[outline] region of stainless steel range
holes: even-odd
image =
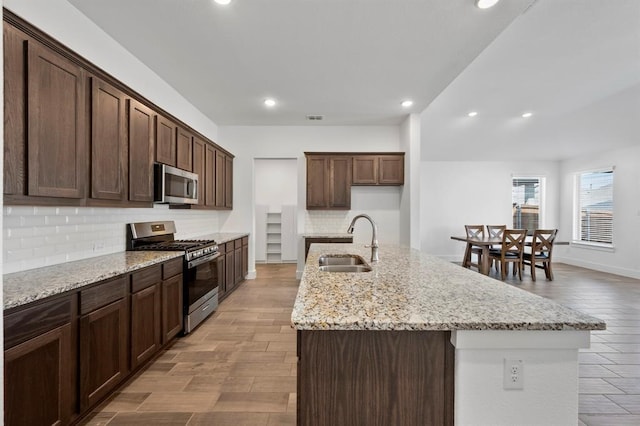
[[[160,221],[158,222],[144,222],[127,224],[127,250],[179,251],[184,253],[183,280],[183,289],[184,333],[189,333],[199,324],[217,309],[218,303],[218,286],[222,279],[222,265],[217,243],[213,240],[174,240],[176,230],[174,221]]]

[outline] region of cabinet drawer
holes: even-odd
[[[133,273],[132,272],[131,279],[131,292],[134,293],[148,287],[161,281],[162,279],[161,265],[155,265]]]
[[[243,246],[247,246],[248,244],[248,239],[250,238],[246,237],[243,237],[242,240],[242,244]]]
[[[69,296],[48,300],[44,303],[15,312],[4,317],[4,348],[5,350],[30,339],[71,322],[77,311],[77,296],[74,294]]]
[[[183,269],[183,258],[177,258],[167,262],[162,265],[163,271],[162,277],[164,281],[169,278],[182,273]]]
[[[219,252],[222,253],[226,253],[226,244],[224,243],[219,243],[218,245],[219,249]]]
[[[236,249],[238,249],[242,247],[242,239],[238,239],[234,241],[235,250]]]
[[[126,296],[127,294],[127,275],[120,276],[121,277],[101,283],[91,288],[80,292],[80,314],[83,315],[98,309]]]
[[[226,253],[230,253],[234,251],[235,247],[234,246],[234,241],[231,241],[226,243]]]

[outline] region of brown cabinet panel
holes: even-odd
[[[181,127],[177,127],[176,136],[176,167],[183,170],[192,171],[193,169],[193,155],[192,134]]]
[[[131,368],[135,369],[149,359],[160,349],[161,341],[161,305],[160,284],[158,283],[131,294]]]
[[[160,115],[156,115],[156,141],[155,145],[156,153],[156,162],[165,164],[176,167],[176,125],[170,120]]]
[[[242,260],[243,260],[242,248],[241,247],[234,250],[234,265],[235,269],[234,274],[234,280],[235,278],[234,286],[244,280],[243,269],[243,264]]]
[[[193,173],[198,174],[198,182],[199,186],[197,190],[198,192],[198,199],[197,206],[204,206],[206,202],[206,195],[209,190],[209,185],[206,167],[206,161],[205,142],[194,136],[192,145],[193,147]]]
[[[142,269],[132,273],[131,278],[131,292],[134,293],[143,289],[151,285],[158,283],[162,280],[162,270],[161,265],[155,265]]]
[[[226,295],[226,256],[223,254],[217,258],[217,262],[218,282],[219,283],[218,290],[218,298],[220,302]],[[220,252],[223,253],[224,249],[220,248]]]
[[[183,330],[183,277],[181,273],[162,282],[162,344],[166,344],[175,336]]]
[[[381,185],[404,185],[404,155],[381,155],[379,158],[379,174],[378,183]]]
[[[74,343],[72,337],[72,326],[68,323],[27,341],[4,352],[4,424],[8,426],[13,425],[61,425],[68,424],[74,411],[73,404],[76,389],[72,370],[76,368]]]
[[[378,156],[353,156],[353,176],[352,185],[376,185],[378,182]]]
[[[248,274],[248,240],[247,238],[243,238],[242,255],[242,276],[244,280]],[[245,239],[247,242],[247,244],[245,244]]]
[[[215,182],[215,206],[221,208],[225,207],[225,156],[223,152],[216,150],[215,153],[215,171],[216,175]]]
[[[236,283],[235,274],[235,254],[234,256],[235,251],[232,250],[227,252],[225,256],[225,271],[226,277],[225,275],[226,292],[229,293],[234,288]]]
[[[154,132],[153,127],[155,115],[151,110],[137,101],[131,99],[129,102],[129,200],[134,201],[149,202],[153,202],[153,170],[154,148]]]
[[[126,121],[126,99],[124,94],[110,85],[95,77],[91,77],[92,102],[91,117],[91,197],[96,199],[117,200],[124,200],[127,187],[126,183],[128,162],[127,157]]]
[[[165,262],[162,266],[162,279],[166,280],[167,279],[179,274],[182,274],[183,268],[183,261],[182,257]]]
[[[212,145],[206,144],[205,149],[205,191],[204,195],[205,205],[212,208],[216,207],[216,197],[218,193],[217,176],[217,172],[216,151]]]
[[[26,36],[16,29],[8,25],[3,25],[4,44],[3,49],[4,81],[4,194],[11,194],[24,195],[26,191],[25,187],[26,181],[25,177],[26,107],[25,56]]]
[[[232,209],[233,205],[233,158],[229,156],[225,156],[225,175],[224,186],[225,200],[224,205],[225,209]]]
[[[327,204],[329,188],[328,181],[327,158],[322,156],[309,156],[307,159],[307,209],[318,208],[325,208]]]
[[[81,317],[80,325],[80,406],[82,411],[88,409],[106,395],[119,383],[125,378],[128,372],[128,307],[127,298],[122,298]]]
[[[85,74],[82,68],[57,54],[35,43],[28,43],[27,85],[28,95],[27,120],[28,136],[27,140],[28,162],[28,195],[69,198],[83,198],[85,194],[85,183],[87,179],[85,121]]]
[[[82,315],[87,314],[101,307],[128,296],[127,281],[128,277],[123,275],[117,278],[103,282],[90,288],[80,292],[80,314]]]
[[[338,157],[329,159],[329,207],[336,209],[349,209],[351,201],[351,163],[352,165],[351,157]]]

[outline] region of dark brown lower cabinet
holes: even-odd
[[[128,331],[127,298],[124,297],[80,317],[80,400],[81,410],[85,410],[92,406],[114,389],[126,376],[129,371],[128,366]]]
[[[450,341],[450,331],[386,331],[298,330],[297,424],[319,426],[386,425],[418,426],[429,425],[453,425],[454,407],[454,348]]]
[[[77,414],[77,335],[76,296],[71,296],[52,300],[5,316],[4,355],[4,425],[57,425],[68,424]]]
[[[183,275],[181,274],[162,281],[162,345],[166,344],[175,336],[182,331],[183,325]],[[182,263],[182,259],[178,260]]]
[[[241,246],[234,250],[234,266],[235,270],[234,273],[235,285],[239,284],[240,282],[244,280],[243,271],[243,265],[242,261],[243,257],[242,250]],[[241,240],[236,240],[239,241]]]
[[[243,237],[242,240],[242,278],[245,279],[248,274],[248,237]]]
[[[236,282],[235,277],[235,252],[233,248],[228,250],[225,256],[225,278],[226,292],[228,293],[232,291],[235,286]],[[227,243],[227,247],[233,247],[233,241]]]
[[[151,358],[161,348],[161,267],[156,265],[131,274],[131,369],[135,369]]]
[[[217,259],[218,287],[218,297],[219,301],[225,298],[227,293],[226,290],[226,256],[222,253]],[[225,251],[221,247],[221,252]]]

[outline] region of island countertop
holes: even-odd
[[[547,299],[417,250],[383,244],[379,249],[380,262],[374,263],[369,262],[371,251],[360,244],[323,244],[314,246],[310,249],[291,317],[293,327],[300,330],[601,330],[606,328],[604,321],[579,312]],[[362,256],[372,268],[371,272],[355,273],[321,272],[318,268],[318,258],[324,254],[354,254]]]

